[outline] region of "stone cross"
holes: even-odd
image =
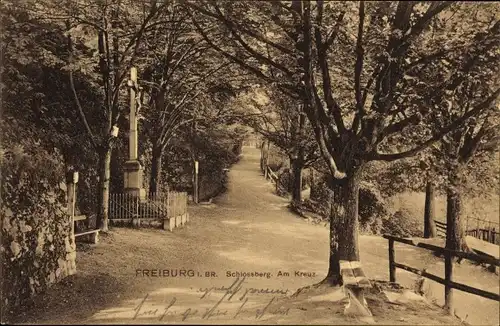
[[[136,98],[138,89],[137,78],[137,69],[133,66],[130,71],[130,80],[128,81],[128,85],[130,88],[130,110],[129,121],[130,125],[129,140],[129,160],[132,161],[137,160],[138,156],[138,142],[137,127],[138,123],[137,116]]]
[[[130,80],[127,82],[130,89],[130,108],[129,121],[130,125],[129,136],[129,158],[124,165],[124,187],[125,192],[139,197],[141,201],[145,200],[145,190],[142,185],[143,181],[143,168],[138,160],[138,135],[137,131],[138,121],[138,110],[140,107],[140,102],[138,107],[137,95],[139,90],[137,82],[137,69],[133,66],[130,71]]]

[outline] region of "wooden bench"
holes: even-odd
[[[79,233],[75,233],[75,238],[78,237],[83,236],[87,236],[88,241],[94,244],[97,244],[99,240],[98,236],[100,230],[98,229],[94,229],[96,230],[91,230]]]
[[[344,314],[348,315],[363,316],[372,316],[367,304],[364,294],[365,289],[373,287],[363,271],[359,261],[350,261],[340,260],[340,271],[347,297],[349,298],[349,302],[345,309]]]
[[[75,215],[74,217],[74,221],[79,221],[86,220],[87,218],[87,216],[85,215]]]
[[[86,240],[91,243],[96,244],[98,243],[99,239],[99,229],[94,229],[96,230],[90,230],[82,232],[76,233],[75,231],[75,238],[83,236],[85,236]],[[74,222],[78,221],[82,221],[87,219],[87,215],[75,215],[73,219]]]

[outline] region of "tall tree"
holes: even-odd
[[[10,124],[23,125],[23,129],[29,133],[24,136],[22,131],[18,131],[19,142],[38,142],[39,147],[50,152],[57,150],[62,154],[67,170],[77,169],[86,177],[80,184],[80,195],[77,203],[82,211],[88,212],[90,204],[95,204],[94,195],[97,179],[96,171],[97,163],[92,143],[86,133],[85,125],[75,118],[74,96],[68,81],[68,73],[64,68],[67,64],[67,39],[57,23],[34,14],[34,4],[29,2],[3,1],[1,10],[3,31],[2,36],[2,57],[3,119]],[[102,98],[98,85],[81,73],[76,73],[74,78],[75,87],[79,90],[80,99],[87,104],[84,109],[90,125],[101,126],[102,122],[97,116]]]
[[[446,247],[453,250],[467,251],[468,247],[465,241],[465,237],[463,221],[463,192],[469,178],[474,177],[476,181],[484,183],[491,179],[491,172],[485,175],[481,165],[490,165],[495,161],[493,154],[499,150],[500,139],[499,135],[500,129],[500,108],[497,102],[481,110],[480,114],[471,119],[463,126],[454,130],[441,140],[438,155],[445,163],[446,171],[445,176],[447,180],[446,190],[447,200],[447,235]],[[457,116],[463,114],[481,102],[493,92],[498,85],[500,54],[500,47],[496,46],[495,52],[481,51],[471,57],[483,56],[483,60],[489,61],[491,67],[484,67],[468,73],[468,77],[452,92],[450,106],[442,107],[433,121],[438,127]],[[485,37],[494,37],[498,39],[500,33],[495,34],[489,34]],[[480,169],[483,173],[479,174],[474,171]],[[496,28],[500,28],[500,24],[497,23]]]
[[[270,91],[267,97],[270,101],[264,105],[254,101],[254,107],[258,109],[259,114],[250,118],[246,123],[252,127],[284,152],[289,157],[291,170],[290,191],[292,195],[292,203],[299,206],[302,200],[301,196],[302,188],[302,173],[303,169],[308,167],[319,158],[319,151],[304,112],[302,110],[302,103],[291,98],[278,91]]]
[[[147,131],[148,137],[153,146],[152,169],[150,179],[150,192],[158,192],[160,183],[162,155],[173,134],[178,127],[195,122],[195,111],[202,111],[201,107],[196,109],[196,99],[204,92],[213,92],[217,87],[222,88],[230,82],[228,74],[231,62],[214,54],[212,49],[206,44],[193,27],[186,7],[181,2],[170,2],[162,21],[154,25],[145,35],[145,42],[144,54],[147,59],[144,68],[142,83],[145,91],[144,122],[144,127]]]
[[[124,111],[127,107],[125,99],[126,95],[125,82],[128,76],[130,68],[136,64],[139,52],[141,48],[144,34],[157,23],[168,1],[148,1],[144,0],[139,2],[122,0],[106,1],[91,1],[84,4],[78,1],[70,0],[39,1],[33,12],[41,19],[60,23],[60,27],[68,36],[67,41],[68,63],[65,68],[68,72],[70,85],[74,96],[75,107],[81,122],[84,126],[99,158],[99,209],[97,224],[103,231],[108,231],[108,213],[110,182],[110,168],[112,148],[115,141],[112,132],[119,119],[124,116]],[[105,121],[104,125],[93,126],[88,122],[88,117],[85,113],[85,104],[80,99],[79,92],[74,83],[74,72],[82,73],[90,80],[94,81],[99,87],[104,99],[101,108],[101,112],[98,120]]]
[[[377,160],[390,161],[412,156],[423,150],[463,124],[489,106],[497,98],[499,90],[495,89],[469,110],[433,132],[428,132],[417,142],[402,142],[392,147],[398,152],[381,152],[384,141],[408,128],[418,126],[431,112],[428,106],[417,105],[427,93],[419,88],[420,74],[415,72],[458,50],[453,48],[432,52],[433,48],[425,44],[432,38],[433,22],[445,21],[453,6],[459,10],[465,10],[464,5],[446,2],[419,3],[415,2],[341,3],[317,1],[313,7],[310,1],[293,1],[290,5],[282,2],[264,3],[252,7],[249,2],[219,4],[211,2],[202,7],[198,3],[190,5],[201,15],[211,18],[213,23],[225,26],[229,36],[208,40],[212,47],[266,81],[275,83],[284,90],[304,100],[304,109],[311,124],[322,156],[329,168],[335,195],[336,215],[331,217],[330,248],[331,255],[328,279],[335,284],[339,282],[339,260],[359,260],[358,235],[358,192],[362,173],[368,162]],[[461,49],[465,55],[484,45],[484,40],[476,39],[468,49]],[[442,88],[436,91],[433,98],[442,104],[447,96]],[[472,36],[462,28],[452,37],[469,40]],[[280,74],[281,82],[276,80],[266,67],[271,67]],[[455,71],[460,69],[465,60],[451,64],[450,69]],[[271,35],[262,30],[264,25],[273,24]],[[273,48],[273,54],[268,54],[262,44]],[[497,33],[492,28],[474,32]],[[471,61],[470,66],[482,66],[480,61]],[[453,76],[453,84],[464,77]],[[226,47],[220,41],[226,42]]]
[[[418,83],[412,85],[422,93],[419,105],[427,107],[428,112],[422,122],[429,127],[428,131],[431,136],[437,134],[448,125],[468,114],[471,110],[475,110],[474,115],[459,127],[453,129],[428,151],[426,160],[427,179],[439,177],[434,183],[442,188],[447,195],[447,245],[450,249],[467,250],[462,227],[462,192],[467,186],[465,174],[484,184],[491,180],[491,175],[474,173],[478,169],[485,171],[480,165],[491,164],[491,151],[495,151],[497,145],[498,123],[498,88],[498,64],[500,57],[500,16],[488,6],[471,4],[466,12],[458,7],[451,8],[449,16],[442,20],[437,20],[433,27],[433,37],[424,44],[424,49],[439,56],[439,60],[433,60],[426,65],[410,69],[408,75],[403,77],[413,83],[418,75]],[[425,137],[421,129],[411,128],[404,134],[408,139]],[[468,38],[454,36],[458,34],[470,33],[472,29],[472,35]],[[443,49],[455,49],[445,54]],[[470,186],[468,192],[473,193]]]

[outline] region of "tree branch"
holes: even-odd
[[[389,154],[381,154],[376,152],[368,154],[366,157],[369,160],[376,160],[391,161],[412,156],[417,153],[423,150],[442,138],[447,134],[452,131],[462,126],[470,117],[474,116],[490,106],[497,99],[500,94],[500,87],[493,94],[478,105],[466,113],[461,117],[457,119],[444,128],[436,135],[423,143],[412,149],[404,152]]]
[[[225,57],[241,66],[243,68],[253,73],[257,77],[269,83],[276,83],[277,81],[263,73],[261,70],[254,67],[250,65],[243,60],[225,51],[220,47],[210,40],[204,31],[193,16],[191,16],[194,25],[197,30],[203,38],[207,44],[215,50],[220,53]],[[284,88],[292,92],[287,94],[291,96],[295,96],[300,95],[295,87],[288,85],[283,85]]]
[[[365,15],[364,8],[364,2],[360,1],[358,14],[359,18],[358,27],[358,31],[356,47],[356,55],[355,74],[354,78],[355,82],[355,90],[356,104],[357,112],[356,112],[352,127],[351,129],[356,132],[358,128],[360,122],[364,114],[364,110],[363,99],[361,89],[361,76],[363,69],[364,52],[363,45],[363,32]]]
[[[76,90],[73,77],[73,71],[70,67],[69,73],[69,77],[70,87],[72,91],[75,103],[78,109],[79,115],[83,123],[93,145],[96,150],[99,150],[99,145],[95,142],[95,138],[91,129],[80,102]],[[72,62],[73,52],[72,40],[69,34],[68,37],[69,59],[70,63]]]
[[[223,22],[226,27],[228,27],[232,35],[241,46],[255,58],[260,61],[264,62],[280,70],[288,76],[290,77],[294,74],[284,66],[259,53],[244,41],[242,37],[238,33],[234,27],[234,26],[238,26],[234,22],[227,19],[216,5],[213,5],[219,14],[218,19]]]
[[[326,50],[323,51],[321,31],[319,27],[322,25],[322,8],[323,2],[319,0],[317,10],[318,12],[315,30],[316,45],[318,53],[318,63],[320,67],[323,81],[323,91],[326,104],[330,113],[332,114],[339,133],[345,132],[345,126],[343,121],[340,107],[333,97],[332,92],[331,79],[329,71],[327,55],[326,54]],[[340,14],[336,24],[340,24],[341,18],[344,14]],[[317,101],[316,106],[317,108],[322,107],[321,103]],[[310,58],[304,58],[305,61],[313,59],[309,57]],[[323,120],[329,120],[324,113],[325,116]],[[310,43],[305,45],[310,47]],[[305,40],[310,38],[303,37]],[[317,92],[315,92],[316,96]]]

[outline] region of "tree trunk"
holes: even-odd
[[[434,191],[434,186],[432,182],[427,182],[426,189],[425,205],[424,220],[424,238],[433,238],[437,236],[437,232],[436,227],[434,220],[435,216],[435,207],[434,202],[435,204]]]
[[[100,200],[99,207],[100,207],[96,222],[96,226],[104,232],[108,232],[109,204],[110,171],[111,155],[112,151],[111,147],[107,146],[100,154],[99,179],[99,186]]]
[[[317,175],[312,175],[311,178],[311,182],[310,199],[316,201],[322,200],[321,199],[321,192],[324,186],[324,176],[320,174],[320,177],[315,176]]]
[[[461,217],[462,217],[462,202],[460,189],[451,185],[447,188],[447,225],[446,244],[446,248],[453,250],[460,251],[469,251],[468,247],[465,240],[465,234],[463,229]]]
[[[330,250],[329,269],[327,277],[328,282],[334,285],[341,284],[339,260],[360,261],[359,253],[358,236],[359,227],[358,214],[359,190],[361,178],[361,168],[351,173],[345,179],[340,180],[330,180],[330,189],[333,190],[333,198],[331,199],[330,226]]]
[[[292,195],[292,203],[296,204],[300,204],[302,201],[302,193],[301,195],[302,187],[302,178],[303,164],[300,159],[291,160],[291,169],[290,178],[291,176],[290,184],[291,188],[290,191]]]
[[[264,163],[264,175],[266,180],[268,176],[268,167],[267,169],[269,162],[269,157],[270,143],[271,142],[267,141],[267,149],[265,150]]]
[[[262,142],[261,146],[260,150],[261,149],[260,166],[261,171],[264,172],[265,149],[265,142],[266,141]]]
[[[149,192],[152,193],[156,193],[160,191],[161,174],[162,168],[162,159],[163,151],[161,146],[157,147],[156,145],[153,149],[152,156],[151,174],[150,179],[150,183]]]

